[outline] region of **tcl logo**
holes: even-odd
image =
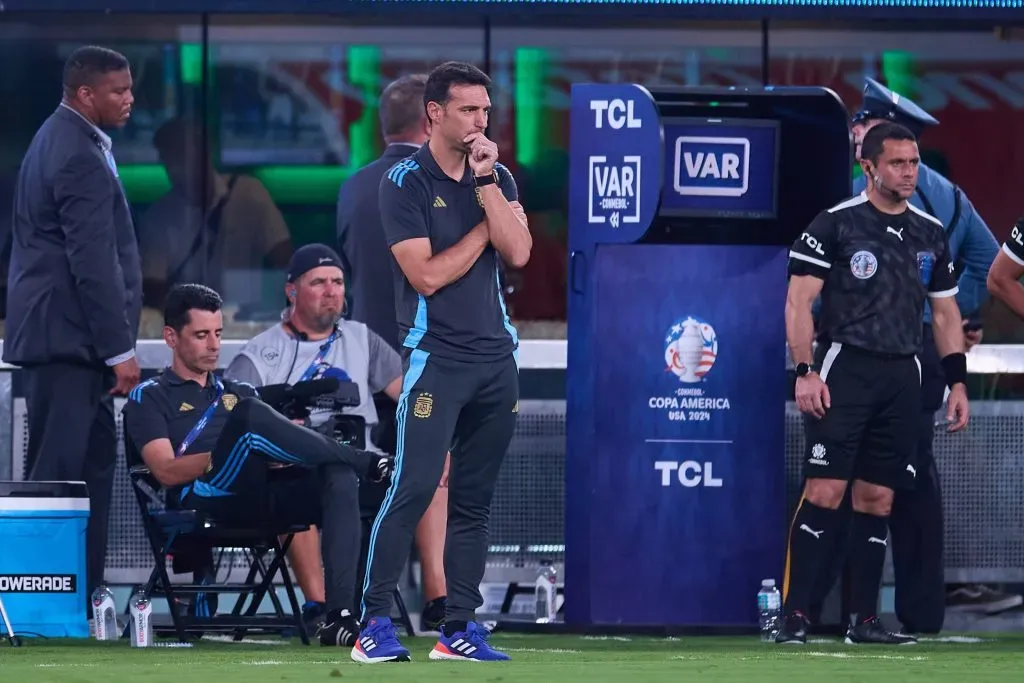
[[[825,255],[822,243],[818,239],[806,232],[801,234],[801,240],[812,250],[816,253],[823,256]]]
[[[709,462],[701,463],[694,461],[675,462],[671,461],[656,461],[654,465],[656,470],[661,473],[661,486],[666,487],[671,486],[675,482],[689,488],[701,486],[708,487],[723,487],[722,479],[713,476],[713,463]]]
[[[1024,246],[1024,236],[1018,226],[1014,225],[1011,231],[1011,239],[1019,245]]]

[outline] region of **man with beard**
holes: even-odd
[[[366,425],[366,447],[368,451],[383,454],[371,441],[371,431],[378,421],[373,395],[382,391],[397,401],[401,390],[401,362],[397,353],[378,335],[361,323],[344,319],[345,282],[338,254],[325,244],[310,244],[297,249],[289,265],[285,289],[288,306],[283,313],[282,322],[256,336],[247,343],[226,369],[225,377],[259,387],[331,377],[354,382],[359,388],[360,405],[345,412],[363,418]],[[303,609],[306,624],[314,629],[324,615],[325,582],[316,529],[296,535],[290,550],[289,558],[306,602]],[[310,417],[313,427],[320,426],[330,413],[314,410]],[[353,605],[357,598],[358,586],[353,593]]]

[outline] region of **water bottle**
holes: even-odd
[[[153,643],[152,612],[152,605],[142,588],[138,588],[131,597],[129,605],[131,621],[130,625],[131,641],[131,647],[150,647]]]
[[[101,584],[93,592],[91,598],[95,634],[95,638],[100,641],[111,641],[118,640],[120,633],[116,616],[116,605],[113,594],[105,584]]]
[[[552,623],[556,621],[556,582],[557,576],[556,571],[549,561],[542,561],[535,584],[536,623]]]
[[[761,642],[773,642],[780,628],[780,622],[782,614],[781,595],[775,585],[774,579],[764,579],[761,583],[761,588],[758,595],[759,622]]]

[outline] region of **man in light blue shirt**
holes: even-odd
[[[947,600],[943,556],[943,515],[939,478],[932,447],[935,430],[935,414],[945,398],[945,381],[932,334],[930,306],[926,304],[923,320],[924,353],[921,358],[922,405],[915,489],[897,493],[889,519],[896,589],[896,613],[906,632],[938,633],[942,627]],[[909,203],[940,220],[944,227],[959,277],[959,292],[956,297],[965,325],[965,350],[980,342],[982,334],[979,311],[988,296],[986,282],[988,271],[999,249],[997,241],[964,192],[936,171],[922,163],[919,168],[918,185]],[[868,130],[878,123],[889,121],[905,126],[919,138],[925,129],[940,123],[916,104],[870,78],[865,78],[863,106],[852,119],[856,158],[860,157],[860,144]],[[968,604],[979,610],[988,611],[1006,604],[1005,596],[983,586],[951,586],[948,598],[951,606]],[[818,591],[821,599],[829,591],[839,571],[838,563],[827,570]],[[866,188],[866,178],[861,175],[854,180],[853,193],[860,193]]]

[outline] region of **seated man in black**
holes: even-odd
[[[125,432],[153,475],[184,508],[205,511],[223,522],[251,525],[269,521],[286,524],[315,524],[322,529],[321,546],[325,565],[327,618],[319,634],[322,645],[352,646],[358,634],[358,622],[349,609],[354,592],[361,533],[358,502],[358,477],[378,482],[391,474],[389,458],[355,449],[291,421],[260,401],[252,385],[218,379],[213,373],[218,363],[222,328],[221,297],[211,288],[195,284],[175,285],[166,298],[164,340],[174,353],[171,366],[153,379],[146,380],[132,390],[123,410]]]

